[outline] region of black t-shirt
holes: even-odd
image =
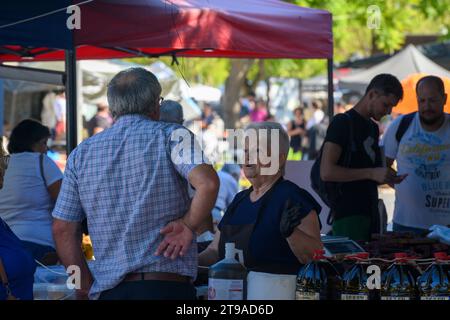
[[[224,225],[243,225],[255,223],[253,231],[250,237],[249,248],[243,250],[249,250],[253,258],[255,265],[250,265],[246,264],[246,267],[256,271],[264,272],[289,273],[296,273],[300,269],[301,265],[290,248],[288,242],[282,235],[280,231],[280,223],[282,214],[285,208],[286,201],[289,199],[293,205],[299,205],[301,219],[305,218],[314,209],[319,216],[321,210],[320,206],[308,192],[289,180],[285,180],[273,186],[273,189],[265,194],[256,202],[251,201],[249,195],[245,195],[248,191],[243,191],[237,194],[228,208],[234,208],[234,212],[228,209],[218,226],[218,230],[222,230]],[[271,270],[274,265],[277,270]],[[263,211],[259,212],[262,206]],[[220,236],[224,236],[223,232]]]
[[[109,119],[99,115],[95,115],[92,119],[87,122],[87,128],[89,136],[93,136],[94,135],[94,131],[96,127],[99,127],[103,129],[107,129],[111,127],[112,125],[112,121]]]
[[[342,152],[338,163],[342,165],[343,159],[346,152],[352,145],[350,139],[350,118],[353,131],[353,136],[355,149],[352,153],[349,168],[372,168],[381,166],[381,154],[379,146],[379,130],[377,124],[371,120],[366,119],[353,109],[346,112],[349,115],[342,114],[336,115],[328,128],[325,140],[337,144],[342,147]],[[358,181],[343,183],[341,188],[342,192],[342,196],[334,209],[336,219],[347,216],[358,215],[371,215],[377,207],[378,198],[377,183],[371,180],[362,180]]]
[[[302,144],[302,135],[298,134],[290,137],[290,147],[294,150],[292,151],[297,152],[301,150]],[[305,123],[298,125],[295,120],[292,120],[291,122],[291,126],[292,130],[299,128],[304,129],[305,129]]]

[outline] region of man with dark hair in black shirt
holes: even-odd
[[[389,74],[381,74],[373,78],[367,88],[364,97],[351,109],[343,114],[336,115],[328,128],[323,148],[320,170],[321,180],[329,182],[341,182],[339,196],[331,209],[334,217],[333,226],[333,235],[349,237],[354,240],[369,240],[374,222],[373,219],[378,211],[378,184],[397,184],[403,180],[405,176],[398,176],[393,169],[384,167],[382,163],[379,145],[379,130],[377,124],[372,119],[378,121],[384,116],[391,113],[392,109],[403,97],[403,90],[401,84],[397,78]],[[343,164],[345,156],[350,152],[350,159],[346,165]]]

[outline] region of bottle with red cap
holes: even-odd
[[[343,278],[343,290],[341,296],[341,300],[379,300],[379,291],[380,287],[376,288],[369,288],[367,283],[369,277],[368,270],[367,270],[370,265],[369,258],[369,253],[358,253],[360,254],[351,255],[346,257],[347,260],[352,260],[355,264],[349,270],[344,273]]]
[[[450,300],[450,257],[444,252],[438,252],[434,254],[435,261],[425,270],[422,276],[418,277],[417,284],[421,300]]]
[[[395,253],[395,262],[387,269],[382,278],[381,295],[381,300],[416,300],[418,297],[418,292],[416,282],[417,277],[420,276],[420,271],[410,263],[414,258],[408,257],[406,253]]]
[[[326,251],[322,250],[316,250],[313,257],[313,261],[301,268],[298,274],[296,290],[296,300],[339,300],[342,287],[342,281],[338,273],[332,264],[327,259],[324,255]]]

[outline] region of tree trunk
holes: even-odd
[[[256,75],[251,84],[249,93],[251,92],[255,93],[256,88],[259,82],[264,79],[266,74],[265,71],[264,59],[259,59],[258,62],[258,71]]]
[[[270,94],[271,86],[270,77],[267,77],[265,80],[267,90],[266,95],[266,104],[269,111],[270,111]]]
[[[239,100],[242,88],[245,84],[247,74],[254,61],[255,60],[249,59],[231,59],[231,65],[230,72],[225,84],[225,91],[223,97],[224,117],[225,127],[230,129],[235,128],[238,124],[240,109],[240,105]]]
[[[377,43],[376,45],[377,38],[376,34],[374,30],[371,30],[371,48],[370,55],[372,56],[379,52],[379,51],[377,47]]]

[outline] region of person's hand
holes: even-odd
[[[156,256],[163,254],[164,256],[173,260],[179,257],[184,256],[191,245],[194,238],[194,232],[184,223],[182,219],[178,219],[170,223],[159,232],[164,235],[164,239],[158,247],[155,253]]]
[[[395,185],[398,184],[399,184],[409,175],[407,174],[403,174],[403,175],[396,176],[396,178],[394,180],[394,181],[386,183],[392,188],[395,189]]]
[[[376,168],[372,169],[371,175],[371,179],[375,181],[380,184],[386,184],[393,185],[401,183],[407,176],[407,174],[399,175],[397,175],[397,172],[391,168],[385,168],[379,167],[381,168]]]

